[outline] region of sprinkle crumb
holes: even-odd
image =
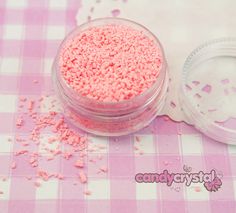
[[[169,165],[169,162],[167,161],[162,162],[165,164],[163,165],[167,165],[165,166]]]
[[[81,172],[80,170],[79,175],[80,182],[84,184],[85,183],[87,183],[87,178],[86,174],[82,171]]]
[[[137,142],[140,142],[140,138],[141,137],[137,136],[135,138]]]
[[[4,182],[8,180],[7,179],[6,177],[2,177],[2,181]]]
[[[4,192],[2,191],[0,191],[0,195],[4,194]]]
[[[86,191],[85,189],[84,194],[88,196],[91,195],[91,191],[87,190]]]
[[[141,149],[139,152],[140,155],[143,155],[144,153]]]
[[[107,173],[108,169],[106,166],[102,166],[101,168],[100,166],[100,170],[105,173]]]
[[[11,167],[11,169],[16,169],[17,165],[16,167],[16,162],[12,162]]]
[[[22,125],[23,127],[23,119],[22,118],[18,118],[16,121],[16,125],[19,129]]]
[[[37,80],[33,80],[34,85],[35,84],[39,83],[39,81]]]
[[[80,159],[78,159],[75,164],[75,167],[79,168],[83,168],[84,166],[84,164],[82,160]]]
[[[26,176],[27,181],[28,180],[32,180],[32,177],[30,176]]]
[[[201,188],[198,186],[197,186],[194,188],[195,192],[201,192]]]
[[[38,182],[34,182],[34,184],[36,187],[40,187],[42,185]]]
[[[24,102],[28,99],[25,97],[20,97],[20,101],[23,102]]]
[[[32,100],[30,100],[28,106],[28,108],[31,112],[33,109],[34,105],[34,101]]]

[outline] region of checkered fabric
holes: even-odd
[[[23,136],[28,134],[27,128],[19,132],[15,126],[15,120],[18,114],[18,96],[35,97],[46,94],[53,94],[51,82],[51,65],[61,39],[75,26],[75,15],[80,5],[80,0],[0,0],[0,7],[0,192],[0,213],[54,213],[59,212],[74,213],[93,212],[131,213],[135,212],[142,213],[146,212],[181,213],[185,212],[196,213],[212,212],[217,213],[225,212],[230,213],[236,212],[236,146],[230,146],[216,142],[197,132],[194,128],[183,123],[176,123],[163,117],[156,118],[148,127],[134,134],[117,138],[100,137],[90,136],[94,142],[105,145],[107,149],[100,150],[99,155],[103,156],[104,165],[108,165],[108,172],[104,174],[98,174],[94,164],[88,162],[87,169],[89,181],[87,185],[73,185],[76,172],[72,163],[68,161],[41,161],[40,166],[56,172],[60,172],[65,176],[65,180],[59,181],[54,179],[43,183],[41,187],[37,188],[24,177],[28,175],[34,176],[36,170],[28,165],[24,156],[16,158],[13,154],[19,147],[17,143],[9,142],[7,138],[15,138],[16,133]],[[193,172],[216,170],[221,176],[223,186],[216,192],[208,192],[200,182],[187,187],[178,183],[168,188],[165,184],[157,183],[135,183],[135,173],[156,172],[160,173],[166,169],[171,172],[183,172],[183,165],[191,167]],[[13,159],[19,165],[14,171],[9,168]],[[93,193],[88,197],[83,194],[85,187]],[[144,152],[139,153],[134,147],[137,142]],[[40,147],[30,147],[30,149],[40,152]],[[140,142],[135,141],[136,136],[140,137]],[[38,80],[39,84],[33,84],[33,80]],[[89,153],[90,157],[99,153]],[[7,177],[7,181],[2,181],[2,177]],[[202,190],[194,190],[198,186]]]

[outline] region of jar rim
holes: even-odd
[[[236,57],[236,38],[232,37],[227,37],[225,38],[220,38],[208,41],[201,45],[191,52],[185,61],[183,68],[182,77],[181,76],[182,82],[180,86],[180,90],[183,95],[179,97],[182,104],[183,110],[186,115],[195,126],[195,127],[208,136],[214,139],[224,143],[232,144],[236,144],[236,129],[231,129],[227,127],[222,126],[212,121],[206,116],[200,112],[190,99],[186,89],[187,77],[192,68],[196,65],[197,66],[204,63],[208,60],[218,57]]]

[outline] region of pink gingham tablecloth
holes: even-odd
[[[88,186],[80,185],[76,187],[73,184],[74,167],[70,164],[59,160],[53,163],[43,162],[50,169],[62,173],[66,179],[62,181],[50,180],[37,188],[24,177],[28,175],[35,175],[35,169],[29,168],[23,158],[17,159],[13,154],[18,148],[17,143],[6,141],[10,137],[14,140],[17,130],[15,126],[15,119],[19,113],[17,106],[19,96],[35,97],[48,94],[53,94],[51,82],[51,65],[59,44],[63,38],[75,25],[75,15],[80,5],[80,0],[0,0],[0,7],[0,191],[4,192],[0,197],[0,213],[49,213],[64,212],[68,213],[77,212],[81,213],[86,212],[90,213],[99,212],[103,213],[110,212],[114,213],[151,212],[176,213],[188,212],[195,213],[199,212],[230,213],[236,212],[236,147],[218,143],[197,132],[194,128],[182,123],[176,123],[163,117],[158,118],[148,127],[134,134],[122,137],[118,139],[112,138],[90,136],[93,140],[106,146],[106,150],[101,151],[104,161],[108,166],[108,173],[104,175],[98,174],[92,163],[88,165]],[[216,192],[208,192],[200,182],[188,187],[182,184],[175,184],[169,187],[161,183],[146,183],[141,184],[135,182],[135,173],[156,172],[160,173],[164,170],[180,173],[182,172],[185,164],[193,172],[203,171],[208,172],[214,169],[218,172],[222,181],[222,187]],[[134,146],[136,136],[139,137],[143,153],[138,153]],[[83,191],[84,187],[89,187],[93,193],[89,196],[84,196]],[[10,166],[13,158],[20,167],[11,171]],[[21,131],[20,135],[28,134],[28,132]],[[34,80],[38,80],[39,84],[33,84]],[[2,181],[2,177],[7,177],[7,181]]]

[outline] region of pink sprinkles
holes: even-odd
[[[43,182],[54,178],[62,181],[67,178],[58,171],[52,171],[46,167],[40,166],[39,162],[46,161],[52,161],[57,158],[60,157],[62,161],[68,161],[78,169],[78,172],[75,172],[74,177],[78,183],[84,184],[88,184],[88,178],[86,172],[83,171],[86,166],[85,162],[87,162],[87,153],[90,152],[88,145],[89,141],[86,135],[78,133],[68,126],[63,116],[56,112],[54,108],[57,103],[56,99],[51,100],[47,106],[44,105],[43,101],[47,101],[43,95],[42,97],[35,99],[23,97],[19,97],[19,115],[15,122],[16,126],[20,132],[30,124],[31,129],[27,130],[27,134],[22,135],[17,133],[15,136],[15,142],[10,138],[6,139],[10,143],[17,143],[18,149],[14,151],[14,161],[11,162],[10,168],[19,172],[21,169],[23,159],[20,158],[22,157],[26,158],[26,162],[33,168],[36,168],[36,175],[32,176],[26,175],[25,178],[33,183],[35,187],[39,187],[43,186]],[[106,148],[105,146],[90,142],[90,150],[97,151]],[[105,174],[109,169],[104,165],[95,165]],[[36,109],[47,108],[50,110],[44,113],[39,113]],[[32,147],[38,146],[40,152],[32,151]],[[7,181],[6,177],[2,177],[2,181]],[[83,193],[90,196],[90,191]],[[45,139],[45,133],[50,136]],[[96,156],[99,160],[100,155]],[[40,153],[43,151],[44,154]]]
[[[117,102],[130,99],[139,95],[152,86],[157,79],[161,70],[162,60],[161,50],[154,40],[150,38],[141,31],[132,28],[127,26],[119,25],[113,24],[115,25],[107,25],[96,27],[92,27],[76,35],[71,39],[66,42],[60,53],[59,65],[62,77],[65,79],[66,83],[80,95],[93,99],[105,102]]]

